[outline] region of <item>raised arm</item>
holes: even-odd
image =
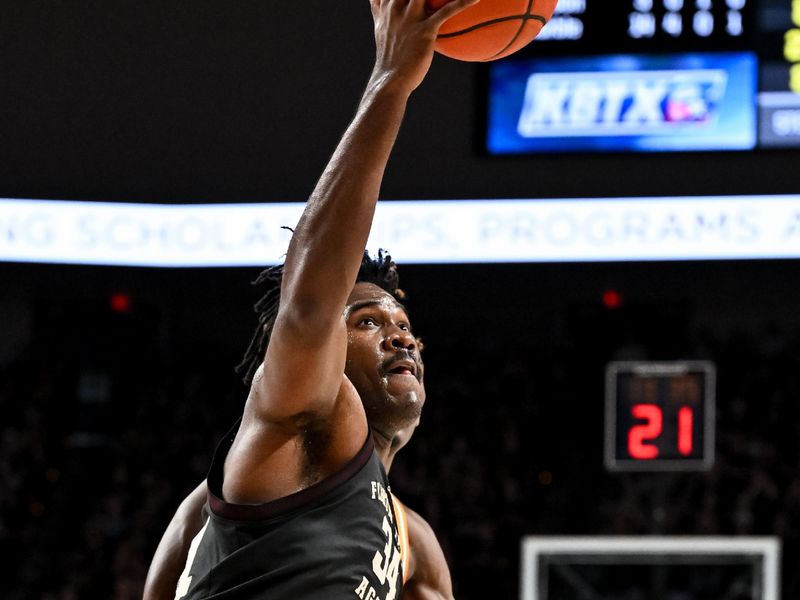
[[[426,16],[424,0],[370,0],[375,23],[376,59],[374,68],[355,117],[342,139],[313,192],[295,232],[286,260],[286,272],[282,294],[288,300],[280,317],[287,322],[297,313],[314,315],[322,327],[339,322],[347,298],[353,286],[370,230],[384,170],[400,126],[409,96],[422,81],[430,66],[434,43],[439,26],[448,15],[468,3],[463,0],[452,4],[433,16]]]
[[[366,436],[367,423],[355,391],[344,376],[347,340],[343,311],[358,271],[371,226],[383,174],[411,93],[423,80],[430,66],[437,30],[445,20],[477,0],[455,0],[430,16],[425,10],[425,0],[370,0],[375,25],[376,57],[374,68],[356,113],[319,180],[294,231],[285,262],[280,305],[262,369],[256,373],[240,431],[226,461],[225,494],[240,502],[258,502],[275,497],[277,493],[264,493],[265,487],[275,486],[274,471],[289,472],[295,451],[292,440],[336,413],[337,435],[348,442],[338,445],[332,464],[356,453]]]
[[[177,583],[186,561],[191,541],[203,527],[202,510],[207,494],[206,482],[204,481],[191,492],[182,502],[169,524],[157,548],[148,571],[142,600],[174,600]]]
[[[316,186],[296,227],[286,258],[280,309],[268,351],[257,411],[263,416],[277,420],[306,411],[326,410],[338,391],[344,367],[345,337],[342,315],[348,296],[353,287],[369,234],[385,168],[399,129],[410,94],[422,81],[430,66],[435,38],[441,22],[475,0],[457,0],[433,15],[427,15],[424,0],[370,0],[375,26],[376,52],[375,65],[354,119],[346,131]],[[310,370],[315,376],[299,385],[299,375],[308,376]]]

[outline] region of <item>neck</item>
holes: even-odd
[[[376,451],[387,473],[389,472],[394,458],[396,454],[403,445],[401,441],[399,432],[393,435],[389,435],[377,429],[371,428]]]
[[[422,401],[418,401],[415,394],[412,402],[392,400],[388,401],[383,399],[379,402],[364,402],[365,411],[375,444],[375,448],[387,473],[390,469],[396,453],[408,442],[419,423]]]

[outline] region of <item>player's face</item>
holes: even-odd
[[[350,295],[345,313],[348,332],[348,346],[345,373],[355,387],[363,401],[372,425],[371,411],[380,411],[383,418],[406,421],[419,415],[425,396],[422,380],[423,368],[419,353],[418,343],[412,332],[409,318],[404,308],[391,295],[374,284],[366,283],[357,283]]]

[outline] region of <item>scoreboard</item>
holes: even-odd
[[[608,469],[614,471],[708,470],[714,465],[715,369],[711,363],[703,361],[679,362],[613,362],[606,369],[606,425],[605,462]]]
[[[562,151],[639,151],[750,150],[757,148],[800,148],[800,0],[560,0],[554,15],[535,41],[516,55],[489,65],[485,149],[491,154],[505,154]]]
[[[692,51],[705,47],[716,49],[724,47],[745,49],[758,28],[754,12],[756,0],[614,0],[560,0],[554,16],[540,34],[535,52],[547,52],[542,43],[566,42],[561,49],[577,47],[594,52],[600,49],[611,52],[650,51],[654,49],[653,41],[664,50],[673,51],[677,50]],[[783,20],[769,11],[765,11],[766,18],[781,21]],[[783,19],[784,26],[791,19]],[[760,2],[764,7],[770,2]]]

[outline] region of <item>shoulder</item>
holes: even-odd
[[[403,596],[405,600],[452,600],[453,596],[452,585],[450,573],[442,548],[430,524],[416,512],[404,506],[407,519],[409,546],[409,570]]]

